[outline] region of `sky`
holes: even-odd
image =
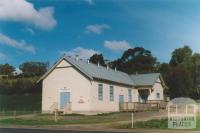
[[[124,51],[130,48],[139,47],[143,47],[151,51],[154,56],[161,62],[168,62],[171,56],[171,52],[176,48],[182,47],[185,45],[189,45],[194,52],[200,52],[200,0],[0,0],[0,64],[4,63],[8,63],[17,67],[25,61],[47,61],[53,63],[64,54],[70,55],[72,56],[79,55],[79,58],[87,59],[92,55],[96,53],[101,53],[109,60],[120,58]]]

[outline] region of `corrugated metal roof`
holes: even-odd
[[[95,79],[104,80],[113,82],[126,85],[135,86],[150,86],[154,85],[154,84],[159,77],[160,75],[160,73],[141,74],[129,75],[126,73],[116,70],[110,68],[108,69],[105,67],[90,63],[89,64],[80,60],[76,60],[76,59],[69,57],[65,56],[59,60],[50,70],[41,77],[38,81],[39,82],[45,78],[48,74],[52,72],[57,65],[64,59],[74,66],[77,69],[84,74],[89,78],[92,80]]]
[[[129,75],[123,72],[116,70],[116,71],[110,68],[108,70],[107,68],[102,66],[98,66],[94,64],[90,63],[89,64],[85,62],[79,60],[75,60],[75,59],[69,57],[65,57],[66,60],[73,65],[78,69],[89,77],[92,78],[90,77],[102,80],[106,80],[110,81],[127,85],[131,85],[131,86],[135,85],[133,81],[130,79]]]
[[[130,77],[136,85],[137,86],[150,86],[154,85],[154,84],[159,77],[160,75],[160,73],[151,73],[147,74],[140,74],[130,75]]]

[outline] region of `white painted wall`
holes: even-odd
[[[137,102],[138,100],[138,92],[137,90],[132,88],[133,87],[122,86],[114,84],[102,82],[94,81],[92,83],[91,96],[91,111],[94,112],[108,112],[119,111],[119,95],[124,95],[124,101],[127,102],[128,102],[128,89],[132,89],[132,102]],[[100,101],[98,98],[98,84],[103,84],[103,101]],[[112,85],[114,88],[114,101],[110,101],[110,92],[109,94],[110,89],[110,85]]]
[[[152,90],[153,90],[151,94],[149,95],[148,100],[164,100],[164,91],[163,93],[164,89],[161,83],[160,79],[157,79],[157,80],[154,85]],[[161,99],[157,98],[156,94],[159,93],[160,93],[160,98]]]
[[[70,101],[72,102],[72,110],[75,111],[89,111],[90,109],[90,88],[92,87],[91,82],[90,80],[89,80],[68,63],[67,62],[63,60],[60,64],[57,65],[57,67],[69,67],[67,68],[57,68],[52,71],[43,81],[42,98],[42,111],[44,112],[48,112],[50,111],[50,107],[55,103],[59,103],[57,104],[60,105],[60,100],[59,96],[60,94],[60,90],[64,90],[70,92],[71,92],[71,97]],[[84,101],[84,103],[80,103],[80,99],[82,101]]]
[[[45,112],[49,112],[51,111],[51,107],[54,103],[58,103],[59,106],[60,104],[60,92],[64,91],[69,92],[70,92],[71,96],[71,99],[70,99],[72,107],[72,112],[108,112],[119,111],[119,95],[124,95],[125,101],[126,102],[128,102],[128,89],[132,89],[132,101],[137,103],[138,99],[138,91],[132,87],[123,86],[95,81],[91,81],[83,75],[73,67],[69,63],[64,60],[63,59],[56,67],[43,81],[42,106],[42,111]],[[103,101],[99,101],[98,98],[98,86],[99,82],[103,84]],[[110,85],[114,85],[114,101],[110,101]]]
[[[125,100],[123,101],[128,102],[128,90],[132,88],[132,102],[138,102],[139,96],[138,90],[134,88],[106,82],[95,81],[91,81],[82,74],[72,66],[67,61],[63,60],[58,64],[56,69],[55,69],[43,80],[42,97],[42,111],[44,112],[48,112],[52,111],[50,107],[55,103],[59,103],[57,104],[60,105],[60,92],[62,91],[66,91],[71,93],[71,97],[70,101],[72,102],[71,106],[72,112],[110,112],[119,111],[119,95],[124,95]],[[159,78],[153,87],[153,90],[149,97],[148,96],[148,100],[162,100],[164,99],[163,92],[163,88],[160,82]],[[98,100],[98,85],[99,83],[103,84],[103,101]],[[110,101],[110,85],[114,86],[114,101]],[[160,99],[157,99],[156,94],[158,91],[160,94]]]

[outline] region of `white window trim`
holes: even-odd
[[[97,89],[98,93],[98,101],[102,101],[100,102],[104,101],[104,88],[103,90],[104,86],[103,83],[98,83],[98,88],[97,86],[98,90]],[[99,85],[102,85],[102,100],[99,99]]]
[[[110,102],[114,102],[115,100],[114,93],[115,93],[114,89],[114,85],[111,85],[109,87],[109,100]],[[113,99],[111,101],[111,96],[110,89],[111,91],[111,86],[112,86],[113,93],[112,97]]]

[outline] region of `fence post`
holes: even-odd
[[[57,121],[57,117],[58,113],[57,115],[58,110],[56,108],[55,112],[54,116],[55,114],[54,119],[55,123],[57,123],[58,119]]]
[[[133,113],[132,111],[132,129],[134,126],[134,120],[133,117],[134,119]]]

